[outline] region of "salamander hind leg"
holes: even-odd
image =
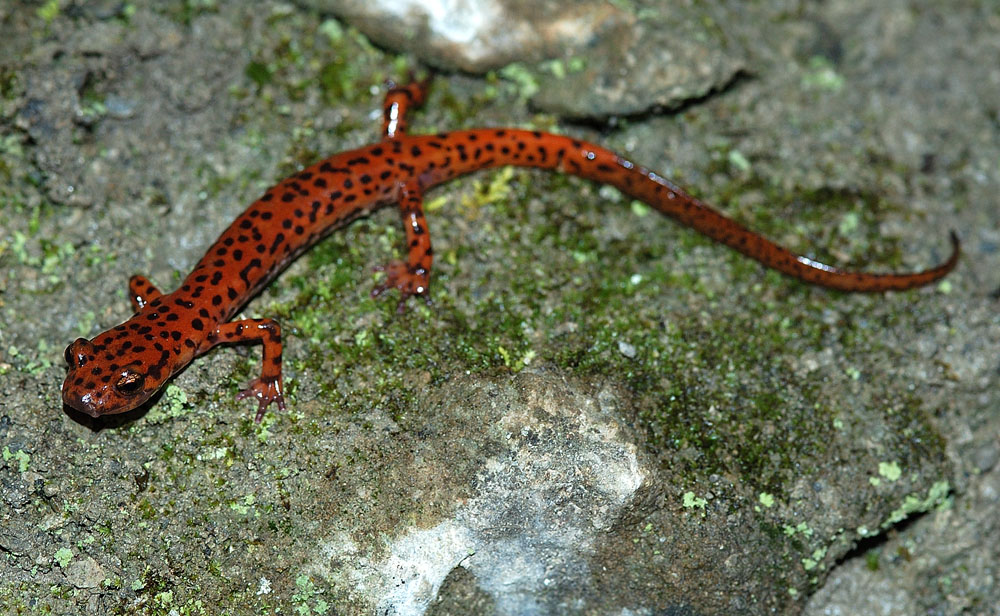
[[[272,402],[277,404],[279,410],[285,410],[285,405],[282,388],[281,358],[282,350],[280,327],[278,323],[270,319],[248,319],[239,321],[220,324],[210,335],[202,352],[218,344],[230,343],[261,342],[263,346],[263,353],[261,375],[251,381],[248,387],[237,395],[235,399],[255,398],[260,402],[254,421],[260,423],[268,407]]]
[[[400,192],[400,206],[405,228],[408,251],[408,261],[393,260],[385,266],[376,267],[376,271],[383,271],[386,275],[385,280],[374,288],[371,293],[372,297],[377,297],[387,290],[393,288],[399,289],[401,297],[396,310],[400,313],[405,309],[405,303],[410,296],[422,296],[429,303],[429,279],[433,256],[429,233],[422,206],[422,193],[417,183],[412,182],[403,186]]]
[[[423,104],[430,81],[429,77],[419,81],[414,81],[404,86],[398,86],[390,82],[390,88],[386,95],[383,107],[383,129],[384,139],[394,139],[405,134],[407,129],[406,114],[410,106],[419,107]]]

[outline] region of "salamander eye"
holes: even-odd
[[[84,338],[77,338],[74,342],[67,346],[64,353],[64,357],[67,363],[71,367],[83,367],[87,362],[87,355],[94,350],[92,343]]]
[[[141,392],[145,379],[145,375],[129,369],[123,370],[119,379],[115,384],[115,389],[124,396],[131,396]]]

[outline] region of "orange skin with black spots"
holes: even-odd
[[[144,403],[169,379],[197,357],[221,343],[261,342],[263,349],[262,373],[237,397],[258,399],[257,422],[272,402],[284,409],[281,375],[281,337],[279,324],[270,319],[229,320],[289,263],[327,233],[388,204],[400,204],[408,243],[408,261],[394,261],[384,268],[386,280],[372,291],[373,296],[395,287],[401,292],[400,310],[409,296],[426,296],[433,254],[422,206],[423,193],[430,187],[476,170],[508,165],[556,170],[612,186],[709,237],[787,275],[812,284],[845,291],[872,292],[909,289],[937,281],[953,269],[959,256],[958,240],[952,233],[953,251],[948,261],[922,272],[878,274],[844,271],[794,254],[720,214],[660,176],[594,144],[559,135],[515,129],[481,129],[422,136],[406,135],[406,107],[422,104],[427,82],[390,89],[384,106],[384,141],[330,157],[271,187],[224,231],[176,291],[165,295],[142,276],[133,276],[128,287],[136,313],[131,319],[89,340],[79,338],[65,350],[70,368],[62,389],[64,404],[95,417],[128,411]]]

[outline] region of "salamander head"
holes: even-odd
[[[64,356],[70,368],[62,387],[63,402],[68,406],[94,417],[130,411],[147,401],[175,371],[181,354],[179,345],[172,340],[165,340],[155,334],[154,328],[140,321],[140,314],[127,322],[103,333],[91,340],[79,338],[66,348]]]

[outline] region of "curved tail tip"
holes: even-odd
[[[947,261],[952,267],[957,261],[961,253],[961,242],[958,233],[953,229],[949,231],[949,235],[952,246],[952,254]]]

